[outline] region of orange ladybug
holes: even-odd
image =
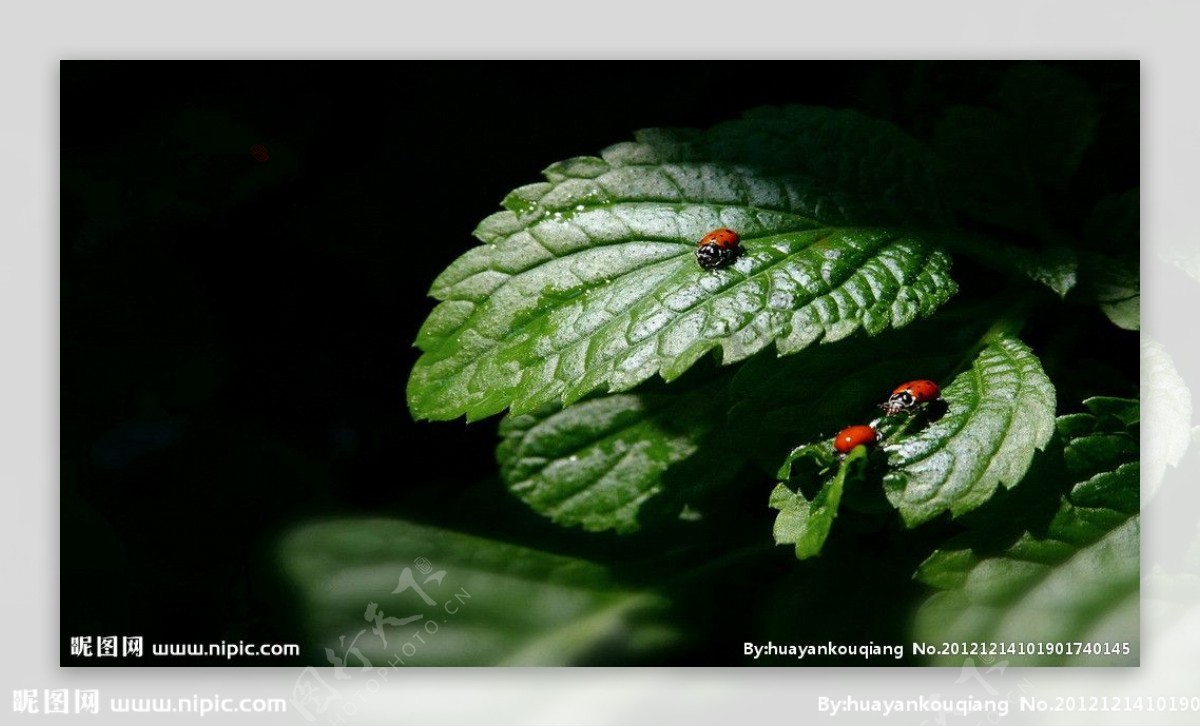
[[[719,228],[708,233],[698,241],[696,256],[698,264],[705,269],[715,269],[729,264],[735,260],[740,252],[740,236],[733,230],[726,228]]]
[[[845,428],[837,434],[834,440],[834,450],[841,454],[847,454],[857,446],[874,444],[878,440],[878,435],[875,429],[868,425],[853,425]]]
[[[923,403],[935,400],[940,396],[940,388],[936,383],[930,380],[914,380],[902,384],[896,388],[886,402],[880,405],[888,417],[903,411],[911,411]]]

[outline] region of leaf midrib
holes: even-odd
[[[651,336],[660,338],[667,335],[689,312],[723,298],[740,287],[767,274],[798,255],[827,240],[833,235],[845,228],[823,228],[824,234],[799,250],[770,261],[764,267],[750,275],[745,275],[731,280],[729,284],[679,311],[673,311],[674,317]],[[821,297],[827,296],[842,288],[848,280],[861,271],[866,260],[879,257],[898,240],[903,239],[903,234],[895,233],[893,237],[881,241],[875,249],[865,252],[862,256],[851,259],[851,264],[846,266],[848,272],[839,279],[830,282],[828,290],[824,293],[814,294],[795,309],[802,309]],[[553,350],[548,354],[560,357],[564,353],[583,343],[588,343],[603,331],[623,320],[618,317],[604,323],[589,334],[588,338],[578,340],[561,349]],[[592,364],[607,364],[618,357],[620,353],[609,355]],[[795,233],[786,232],[769,235],[769,239]],[[742,326],[729,332],[730,337],[746,327]],[[772,337],[777,339],[781,332],[774,332]],[[714,341],[710,349],[718,344]]]
[[[778,257],[753,274],[730,279],[729,283],[711,295],[701,297],[693,304],[680,311],[675,311],[671,321],[652,335],[663,336],[687,314],[699,307],[719,299],[752,280],[756,279],[843,230],[851,229],[869,231],[874,228],[827,227],[815,229],[804,228],[787,230],[769,235],[745,238],[750,241],[761,242],[806,232],[820,232],[824,233],[797,251]],[[838,290],[851,278],[860,271],[865,260],[878,257],[898,240],[904,237],[900,232],[878,243],[876,248],[852,259],[843,276],[830,284],[828,291],[811,297],[800,306],[808,305],[818,298]],[[465,365],[458,371],[426,387],[426,393],[443,391],[453,385],[455,378],[474,366],[474,362],[501,345],[504,339],[496,339],[479,334],[491,344],[475,353],[472,363]],[[555,356],[561,365],[562,355],[577,346],[587,344],[603,332],[624,321],[622,317],[615,317],[603,323],[585,336],[545,353],[544,357]],[[545,320],[554,310],[536,309],[530,317],[509,329],[513,334]],[[643,271],[678,263],[691,248],[689,244],[679,243],[683,249],[679,255],[668,257],[639,269]],[[454,333],[470,328],[482,313],[477,309]],[[433,356],[435,362],[454,358],[455,354],[436,356],[437,349],[430,349],[424,354]],[[593,361],[591,365],[608,364],[617,357],[619,353],[609,355],[598,361]],[[646,241],[639,239],[604,245],[632,244]],[[589,247],[570,253],[577,254],[597,248]],[[443,340],[454,340],[454,334],[443,335]],[[514,276],[501,285],[506,285],[518,276]],[[490,295],[497,294],[498,288]]]
[[[904,463],[905,467],[917,464],[940,452],[947,450],[948,446],[979,414],[986,383],[979,367],[972,365],[971,373],[975,379],[975,390],[977,394],[975,404],[963,419],[961,425],[945,438],[941,446],[931,448],[914,459]],[[1009,408],[1004,411],[1006,419],[1000,436],[992,438],[993,446],[986,463],[979,471],[980,476],[988,471],[1001,449],[1011,430],[1013,419],[1013,408]],[[943,486],[954,479],[954,474],[960,466],[959,457],[954,457],[949,470],[942,479],[935,495],[922,503],[929,503],[937,499],[943,499]],[[1025,381],[1018,375],[1018,393],[1012,399],[1019,402],[1026,388]],[[1001,350],[1010,364],[1015,364],[1016,359],[1006,347]],[[1019,375],[1019,369],[1014,366]],[[906,490],[908,480],[906,475]]]

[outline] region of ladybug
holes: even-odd
[[[715,269],[732,263],[738,256],[740,252],[740,236],[734,231],[727,228],[720,228],[710,232],[700,239],[696,251],[696,260],[703,269]]]
[[[870,425],[853,425],[845,428],[838,433],[834,440],[834,448],[837,453],[846,454],[859,445],[870,445],[875,443],[878,438],[877,431]]]
[[[903,411],[911,411],[920,404],[935,400],[940,396],[940,389],[936,383],[930,380],[914,380],[902,384],[896,388],[886,402],[880,406],[888,417]]]

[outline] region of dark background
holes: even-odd
[[[472,245],[471,230],[514,187],[538,180],[540,170],[556,160],[595,152],[648,126],[707,126],[759,105],[797,103],[855,108],[895,122],[924,140],[949,105],[984,102],[1010,63],[797,63],[763,64],[370,63],[67,63],[61,65],[62,664],[109,663],[68,657],[69,636],[119,634],[182,642],[297,642],[301,631],[270,550],[283,531],[303,521],[340,514],[388,514],[569,552],[620,554],[638,541],[561,530],[529,512],[495,481],[495,422],[413,423],[403,391],[417,352],[410,344],[433,303],[425,295],[436,273]],[[1065,64],[1098,92],[1103,126],[1072,187],[1055,203],[1068,230],[1099,195],[1138,186],[1137,64]],[[1115,333],[1097,314],[1083,323],[1083,344],[1130,346],[1116,370],[1136,383],[1136,334]],[[1179,282],[1181,299],[1196,304],[1194,289],[1173,269],[1156,277]],[[769,532],[769,514],[756,496],[753,507]],[[249,149],[264,144],[271,158],[256,162]]]

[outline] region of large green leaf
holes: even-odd
[[[420,419],[481,418],[510,408],[519,415],[549,404],[569,404],[595,391],[625,391],[657,374],[674,380],[710,351],[719,351],[724,363],[740,361],[774,342],[780,353],[792,353],[810,345],[904,326],[936,309],[954,293],[947,256],[908,226],[941,221],[943,215],[923,149],[895,128],[851,112],[793,107],[761,110],[704,131],[652,130],[638,133],[637,142],[615,145],[598,157],[577,158],[549,167],[546,182],[519,188],[504,201],[508,210],[485,219],[475,233],[484,242],[455,261],[435,282],[431,293],[441,301],[419,332],[417,344],[423,351],[407,387],[410,409]],[[731,227],[741,234],[744,253],[731,266],[713,271],[700,269],[693,256],[696,241],[716,227]]]
[[[502,476],[511,491],[539,512],[564,525],[580,525],[589,530],[615,529],[623,533],[637,529],[647,519],[678,517],[683,510],[696,515],[695,501],[715,486],[731,480],[742,464],[741,455],[717,429],[727,408],[728,373],[720,373],[689,387],[682,381],[650,391],[602,396],[561,409],[504,418],[499,430],[503,439],[497,451]]]
[[[999,486],[1012,487],[1025,475],[1036,450],[1044,447],[1054,432],[1055,392],[1040,363],[1027,346],[1015,338],[1005,335],[987,345],[969,368],[943,389],[942,396],[948,406],[945,416],[919,432],[896,439],[885,446],[890,470],[883,480],[886,495],[910,527],[929,520],[946,511],[956,515],[972,510],[988,500]]]
[[[1050,651],[1003,656],[1013,665],[1129,665],[1137,663],[1139,558],[1137,401],[1094,397],[1085,402],[1089,412],[1059,417],[1057,427],[1063,449],[1048,451],[1029,482],[1012,494],[1037,486],[1055,497],[1041,502],[1027,496],[1000,504],[995,512],[978,511],[980,525],[934,553],[919,569],[916,578],[943,591],[932,596],[919,611],[915,636],[930,643],[981,642],[1050,644]],[[1129,644],[1128,653],[1054,653],[1054,644]],[[938,664],[961,663],[962,656],[945,655],[933,659]],[[1029,525],[1041,521],[1045,513],[1046,525]]]
[[[339,674],[352,679],[368,664],[376,670],[390,664],[401,666],[563,665],[635,660],[672,640],[677,634],[661,616],[666,603],[661,595],[621,586],[603,566],[587,561],[393,519],[344,519],[312,524],[286,535],[279,549],[284,570],[301,593],[302,620],[323,663],[340,666]]]

